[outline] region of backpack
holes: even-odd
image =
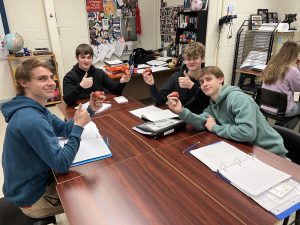
[[[154,55],[152,51],[148,51],[142,48],[138,48],[134,49],[129,58],[129,60],[133,61],[134,64],[143,64],[147,62],[147,61],[154,60]]]

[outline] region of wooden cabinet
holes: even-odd
[[[184,11],[178,12],[178,18],[177,22],[179,23],[177,25],[175,44],[177,47],[176,52],[177,50],[177,55],[183,54],[182,53],[185,44],[190,43],[188,42],[195,41],[200,42],[205,45],[206,40],[207,22],[208,11],[206,10],[201,10],[199,11]]]
[[[15,71],[18,65],[22,62],[28,59],[35,58],[41,58],[45,60],[49,60],[49,64],[50,62],[53,66],[55,75],[54,80],[56,84],[56,87],[54,93],[54,97],[48,100],[48,101],[47,105],[51,105],[59,103],[62,101],[62,95],[60,82],[58,73],[58,69],[56,59],[54,54],[50,54],[46,55],[37,55],[18,57],[12,56],[8,56],[7,59],[9,65],[11,76],[13,83],[14,88],[16,93],[17,93],[15,74]]]

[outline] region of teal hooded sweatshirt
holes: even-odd
[[[224,85],[221,90],[216,102],[210,101],[210,105],[206,108],[202,114],[198,115],[194,114],[187,109],[184,108],[182,112],[179,114],[180,118],[193,126],[196,130],[205,130],[204,124],[210,114],[215,120],[217,124],[212,127],[212,132],[221,137],[241,142],[247,142],[284,157],[287,152],[283,144],[283,139],[268,123],[263,115],[260,111],[259,108],[253,99],[244,93],[243,93],[241,89],[235,86]]]

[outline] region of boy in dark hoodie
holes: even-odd
[[[29,59],[20,64],[16,70],[15,77],[16,77],[18,94],[15,98],[3,104],[1,110],[5,119],[8,124],[6,130],[3,148],[2,164],[4,175],[4,179],[3,192],[5,197],[21,209],[23,213],[33,218],[41,218],[61,213],[63,212],[56,190],[51,170],[61,173],[67,173],[79,148],[81,135],[85,126],[90,120],[90,115],[100,108],[105,97],[101,99],[94,99],[91,94],[88,111],[79,106],[75,114],[74,119],[67,122],[63,121],[48,111],[45,107],[47,100],[54,96],[55,84],[52,69],[48,62],[36,59]],[[58,137],[66,137],[70,140],[62,147],[59,144]]]
[[[117,95],[121,95],[126,83],[130,81],[130,76],[124,75],[121,77],[119,82],[116,82],[106,75],[103,70],[99,69],[92,65],[93,59],[93,50],[91,46],[87,44],[80,44],[76,49],[75,53],[76,55],[76,59],[78,63],[66,74],[63,80],[63,97],[65,102],[69,105],[75,105],[77,100],[89,98],[91,92],[108,90],[110,92]]]
[[[155,84],[154,76],[150,72],[144,71],[143,76],[144,81],[149,85],[149,89],[152,96],[157,106],[167,103],[167,97],[171,92],[176,91],[179,93],[179,98],[183,105],[187,108],[194,113],[198,114],[202,113],[204,109],[208,106],[209,102],[209,97],[206,96],[200,88],[199,79],[199,73],[201,69],[201,65],[204,61],[205,52],[205,48],[203,44],[199,42],[193,42],[188,44],[183,53],[184,62],[185,64],[181,70],[172,74],[168,80],[163,84],[161,89],[159,91]]]
[[[200,130],[206,129],[211,132],[221,137],[241,142],[247,142],[265,149],[279,155],[284,156],[287,152],[283,144],[283,139],[268,123],[260,111],[259,108],[253,99],[244,93],[243,93],[241,89],[235,86],[224,85],[224,74],[217,66],[210,66],[202,69],[199,75],[200,84],[203,92],[210,97],[210,105],[199,115],[194,114],[190,110],[183,108],[181,102],[175,97],[168,96],[168,103],[171,110],[178,114],[181,119],[192,125],[195,129]]]

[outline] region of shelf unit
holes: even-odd
[[[255,98],[257,87],[261,87],[261,81],[258,76],[254,75],[254,73],[245,73],[241,72],[243,68],[250,70],[256,65],[263,64],[267,64],[267,63],[271,57],[274,39],[278,23],[266,24],[262,24],[262,20],[257,22],[262,25],[256,25],[250,20],[245,20],[241,26],[237,33],[235,48],[235,52],[233,64],[231,85],[236,85],[240,87],[246,93],[250,94]]]
[[[35,58],[41,58],[45,60],[49,59],[49,62],[53,65],[55,74],[54,73],[55,77],[54,80],[56,84],[56,88],[54,92],[54,97],[48,100],[47,106],[56,104],[61,102],[62,100],[62,95],[60,82],[58,72],[58,68],[56,59],[54,54],[48,54],[46,55],[35,55],[19,57],[11,56],[7,56],[7,59],[10,71],[11,77],[16,94],[17,92],[17,88],[15,76],[15,71],[18,65],[22,62],[28,59]]]
[[[205,45],[206,39],[207,23],[208,11],[206,10],[202,10],[198,11],[184,11],[178,12],[177,26],[175,43],[177,56],[181,55],[182,51],[183,51],[184,45],[190,42],[190,40],[200,42]],[[181,36],[184,36],[182,35],[186,36],[185,40],[182,40]]]

